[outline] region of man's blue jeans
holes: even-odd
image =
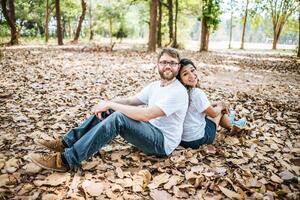
[[[131,119],[119,112],[115,112],[102,121],[98,119],[95,115],[92,116],[82,123],[82,125],[69,131],[63,138],[63,142],[67,147],[62,154],[65,159],[68,163],[71,169],[77,168],[83,160],[87,159],[97,152],[112,140],[118,135],[122,136],[127,141],[135,146],[140,150],[149,155],[166,156],[164,148],[164,138],[162,132],[148,122],[142,122]]]

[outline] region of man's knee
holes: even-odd
[[[123,120],[127,118],[123,113],[119,112],[115,112],[113,113],[109,116],[110,120],[119,121],[120,122],[125,121]]]

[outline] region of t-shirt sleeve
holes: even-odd
[[[195,106],[198,111],[198,112],[202,113],[203,112],[210,106],[211,106],[211,104],[207,97],[207,95],[202,90],[198,89],[197,89],[193,91],[193,97],[192,95],[193,99],[192,100]]]
[[[157,106],[164,112],[166,116],[169,116],[174,113],[178,111],[183,109],[187,109],[188,103],[188,97],[187,92],[183,91],[182,93],[177,93],[173,92],[165,96],[165,98],[163,98],[157,101],[155,104]]]
[[[150,89],[152,84],[150,84],[145,87],[137,94],[134,96],[136,97],[145,104],[148,104],[149,98]]]

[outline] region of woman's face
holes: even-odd
[[[189,65],[183,66],[183,67],[180,73],[180,77],[181,79],[183,84],[187,86],[194,87],[195,87],[198,81],[198,78],[196,69],[190,64]]]

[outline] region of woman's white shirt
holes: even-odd
[[[204,112],[211,104],[208,99],[205,93],[205,92],[198,88],[194,88],[190,90],[189,99],[190,102],[189,105],[185,119],[183,127],[183,131],[182,140],[188,142],[201,139],[204,135],[205,131],[206,121],[205,122],[206,113]]]

